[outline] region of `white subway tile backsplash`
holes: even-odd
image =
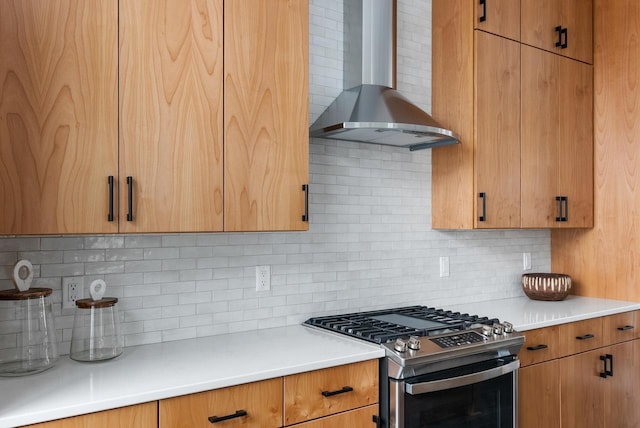
[[[267,233],[226,233],[17,237],[0,237],[0,288],[13,287],[10,278],[14,262],[23,257],[33,261],[36,275],[35,284],[55,289],[51,298],[63,354],[69,351],[74,311],[61,310],[61,278],[65,276],[85,276],[85,288],[94,278],[104,278],[108,285],[107,295],[118,297],[126,346],[296,324],[314,315],[414,304],[442,305],[520,295],[521,252],[531,252],[533,269],[541,271],[550,270],[550,235],[548,230],[443,231],[431,230],[431,150],[416,151],[358,143],[315,139],[310,141],[310,223],[308,232]],[[342,90],[342,0],[310,0],[310,121],[315,120]],[[431,1],[398,0],[397,69],[398,90],[421,107],[430,111]],[[0,312],[0,348],[13,344],[18,328],[9,312]],[[271,291],[255,292],[255,265],[271,265]],[[451,277],[439,278],[439,256],[450,256]]]

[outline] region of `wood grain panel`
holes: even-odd
[[[632,311],[603,317],[603,330],[604,344],[607,345],[640,338],[640,329],[637,324],[638,320],[638,311]]]
[[[520,1],[506,0],[490,0],[485,2],[485,6],[480,5],[478,1],[475,1],[477,11],[475,21],[475,28],[494,34],[520,42]],[[485,21],[480,21],[481,16],[485,16]]]
[[[223,134],[222,115],[223,53],[223,0],[121,0],[120,5],[120,190],[122,197],[120,205],[120,232],[222,231]],[[133,222],[126,221],[127,176],[133,176]]]
[[[378,360],[368,361],[288,376],[284,380],[284,419],[285,425],[301,422],[349,410],[378,402]],[[323,390],[330,392],[340,390],[346,386],[352,387],[352,391],[326,397],[322,395]]]
[[[519,228],[521,223],[520,164],[520,124],[520,44],[516,42],[480,31],[475,31],[475,101],[474,142],[475,194],[485,193],[485,212],[481,204],[476,207],[475,228]],[[485,217],[484,221],[478,220],[481,215]]]
[[[603,326],[602,317],[559,325],[559,336],[560,356],[570,355],[594,349],[605,345],[603,338]],[[577,339],[579,337],[584,337],[591,334],[592,338]]]
[[[560,382],[562,410],[561,415],[561,427],[605,427],[604,403],[605,399],[604,395],[605,383],[614,380],[600,377],[600,373],[603,369],[603,363],[598,357],[603,354],[602,350],[594,350],[560,360]]]
[[[0,2],[0,58],[0,204],[3,208],[0,218],[0,234],[103,233],[117,232],[117,222],[107,223],[108,205],[107,176],[117,176],[117,2],[89,2],[77,0],[64,0],[52,2],[31,0],[9,0]]]
[[[521,37],[522,43],[564,56],[588,63],[593,63],[593,5],[591,0],[521,0],[521,7],[522,20]],[[558,25],[567,28],[567,47],[563,48],[554,46],[558,40],[558,32],[554,30]]]
[[[560,394],[560,360],[554,360],[548,362],[523,368],[518,371],[518,428],[560,428],[561,405]]]
[[[561,356],[559,342],[559,326],[552,326],[543,328],[525,331],[525,342],[520,353],[518,355],[522,367],[558,358]]]
[[[638,393],[640,393],[640,341],[635,340],[607,348],[605,352],[613,356],[613,376],[606,379],[610,382],[605,382],[603,409],[607,428],[640,428],[640,406],[638,406]]]
[[[282,426],[282,389],[283,381],[281,377],[267,380],[162,400],[160,400],[159,411],[159,428],[188,428],[211,427],[212,423],[207,418],[211,416],[221,417],[234,414],[239,410],[245,410],[248,415],[218,423],[226,428],[245,427],[252,427],[273,428]]]
[[[433,26],[432,37],[432,116],[447,129],[451,129],[460,135],[461,139],[459,144],[432,149],[432,227],[443,229],[472,229],[474,225],[474,208],[477,200],[474,194],[474,142],[474,65],[473,61],[474,38],[473,23],[477,12],[467,0],[433,0],[432,5]]]
[[[232,231],[308,230],[308,222],[301,221],[304,210],[304,196],[302,185],[308,182],[308,0],[237,0],[225,3],[225,60],[224,83],[225,163],[224,230]]]
[[[594,91],[595,169],[594,230],[552,231],[552,270],[571,274],[575,287],[572,292],[581,295],[636,301],[640,300],[640,260],[637,249],[640,244],[640,222],[635,220],[640,212],[640,199],[637,192],[640,187],[640,176],[637,172],[638,159],[640,155],[640,130],[637,119],[640,112],[640,87],[637,83],[637,71],[640,67],[640,45],[636,42],[640,37],[640,3],[632,0],[615,1],[595,0]]]
[[[375,424],[373,418],[379,415],[379,405],[371,405],[359,409],[353,410],[338,414],[295,425],[298,428],[334,428],[338,427],[361,428],[372,428]]]
[[[129,428],[133,427],[138,428],[158,428],[158,401],[152,402],[84,415],[47,422],[38,424],[30,425],[24,428]]]

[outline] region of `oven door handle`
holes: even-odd
[[[476,383],[488,380],[513,372],[519,368],[520,364],[519,360],[515,360],[507,364],[484,371],[469,374],[457,377],[414,384],[405,384],[405,392],[412,395],[417,395],[444,390],[451,389]]]

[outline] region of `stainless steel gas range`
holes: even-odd
[[[381,417],[377,424],[391,428],[489,427],[496,428],[514,428],[517,424],[517,371],[519,367],[518,353],[524,342],[524,336],[514,331],[511,324],[494,319],[422,306],[412,306],[382,310],[312,318],[306,321],[306,325],[380,344],[386,351],[386,358],[381,362],[380,387]]]

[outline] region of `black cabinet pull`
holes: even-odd
[[[109,196],[109,206],[108,221],[113,223],[114,219],[114,177],[112,176],[108,176]]]
[[[486,221],[486,193],[484,192],[480,192],[478,195],[479,199],[480,197],[482,201],[482,213],[479,217],[479,221],[482,222]]]
[[[345,386],[339,390],[333,391],[321,391],[323,392],[321,394],[325,397],[335,396],[336,395],[353,391],[353,388],[349,386]]]
[[[630,330],[634,328],[634,326],[630,325],[626,325],[622,327],[618,327],[617,330],[622,331]]]
[[[302,216],[302,221],[305,222],[309,222],[309,185],[307,184],[303,184],[302,187],[302,191],[304,191],[305,195],[305,203],[304,201],[305,206],[305,210],[303,215]]]
[[[591,339],[595,337],[593,334],[587,334],[580,336],[576,336],[576,339],[579,340],[584,340]]]
[[[568,30],[567,28],[563,28],[561,31],[561,36],[564,35],[564,42],[560,45],[561,49],[564,49],[568,47]]]
[[[602,361],[603,361],[603,371],[599,373],[600,375],[600,377],[605,378],[607,377],[607,360],[606,356],[602,355],[598,358]]]
[[[555,30],[558,34],[558,40],[555,44],[556,47],[561,47],[562,45],[562,28],[561,26],[557,26],[556,25]]]
[[[376,428],[380,428],[381,426],[381,418],[379,416],[375,415],[372,416],[372,421],[376,424]]]
[[[611,354],[606,354],[605,369],[605,373],[609,376],[613,377],[613,355]],[[609,370],[606,370],[606,362],[609,361]]]
[[[482,14],[479,19],[480,22],[485,22],[486,20],[486,0],[479,0],[479,4],[483,7],[483,10]]]
[[[241,417],[247,416],[247,412],[244,410],[238,410],[233,414],[219,417],[215,416],[212,416],[208,418],[209,422],[212,423],[216,423],[236,418]]]
[[[536,351],[544,349],[546,349],[549,347],[545,344],[539,344],[539,345],[527,347],[526,349],[530,351]]]
[[[568,220],[568,197],[564,196],[556,196],[555,199],[557,201],[558,205],[558,215],[555,220],[557,221],[555,222],[567,222]]]
[[[126,181],[127,181],[128,191],[128,204],[127,221],[133,221],[133,181],[132,176],[127,176]]]

